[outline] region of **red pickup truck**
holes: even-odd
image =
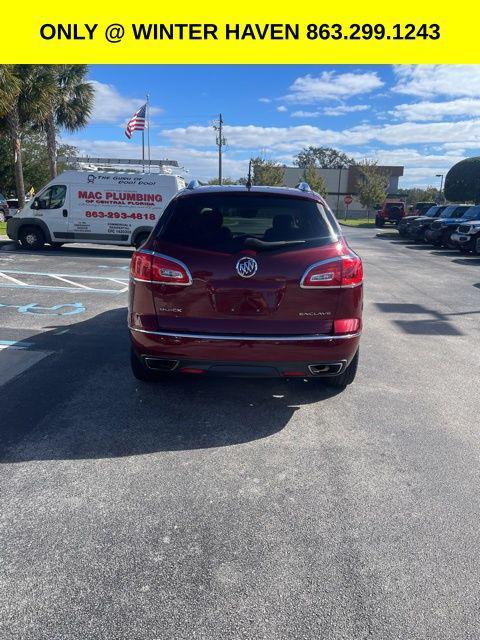
[[[401,218],[405,217],[405,204],[403,201],[396,199],[387,199],[382,206],[377,212],[375,221],[376,227],[383,227],[387,221],[394,224],[398,224]]]

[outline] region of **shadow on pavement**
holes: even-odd
[[[33,460],[87,459],[137,455],[156,452],[220,447],[240,444],[267,437],[283,429],[300,406],[328,399],[339,392],[319,381],[271,379],[232,379],[178,377],[156,384],[141,383],[131,376],[129,361],[129,340],[126,325],[126,309],[122,308],[106,312],[86,321],[73,325],[70,332],[62,336],[54,335],[54,330],[28,339],[33,349],[54,352],[2,388],[2,419],[0,429],[0,459],[4,462],[17,462]]]
[[[107,248],[103,245],[97,248],[92,246],[72,245],[68,244],[60,248],[47,245],[42,249],[38,251],[33,251],[23,248],[19,245],[11,241],[0,241],[0,250],[18,253],[23,255],[52,256],[60,255],[68,257],[88,257],[122,259],[130,259],[134,250],[134,247],[126,247],[112,246]]]
[[[471,259],[467,257],[463,258],[457,258],[451,261],[454,263],[464,265],[480,265],[480,258],[472,255]]]
[[[407,320],[395,318],[393,321],[401,330],[408,334],[417,335],[460,336],[464,334],[449,320],[449,315],[462,315],[460,314],[444,314],[420,304],[396,303],[375,303],[376,307],[381,311],[385,313],[398,315],[403,314],[428,316],[426,318]]]

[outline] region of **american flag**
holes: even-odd
[[[146,104],[144,104],[131,118],[128,123],[125,130],[125,134],[130,140],[134,131],[143,131],[146,127]]]

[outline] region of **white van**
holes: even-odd
[[[45,186],[32,201],[7,221],[7,236],[30,249],[40,249],[46,242],[56,247],[66,243],[92,243],[133,246],[137,247],[143,244],[174,194],[186,186],[182,177],[166,174],[149,174],[66,171]]]

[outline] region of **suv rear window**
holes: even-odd
[[[336,230],[329,222],[325,211],[321,204],[313,200],[274,194],[224,193],[207,193],[176,198],[167,208],[159,234],[161,239],[172,243],[209,250],[218,250],[232,253],[247,247],[263,250],[278,248],[297,248],[303,244],[321,244],[335,239]]]
[[[386,203],[384,209],[385,207],[385,211],[390,212],[396,210],[404,210],[404,204],[399,202],[400,203]]]

